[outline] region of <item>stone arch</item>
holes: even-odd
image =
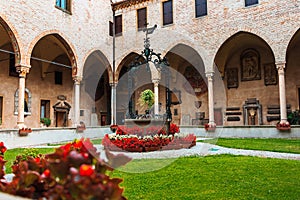
[[[279,34],[273,35],[274,33],[271,34],[264,29],[261,29],[249,27],[239,27],[235,30],[231,31],[229,31],[221,35],[218,36],[220,36],[218,41],[219,42],[214,45],[215,46],[213,54],[215,59],[216,55],[224,43],[233,36],[240,33],[248,33],[254,35],[258,37],[265,42],[269,46],[273,53],[276,61],[282,61],[283,59],[281,54],[285,52],[284,49],[286,45],[286,36],[283,34]],[[275,41],[274,37],[277,37]],[[289,32],[289,30],[286,31]],[[289,35],[291,35],[290,32]]]
[[[286,50],[285,61],[288,62],[288,54],[291,49],[295,47],[294,46],[298,43],[299,43],[300,39],[300,27],[293,35],[290,39],[290,40],[286,48]]]
[[[274,52],[273,51],[271,47],[264,39],[257,35],[253,33],[244,31],[240,31],[235,33],[228,38],[221,44],[216,52],[214,59],[214,63],[215,63],[222,77],[224,77],[225,71],[225,67],[226,63],[224,63],[230,55],[233,50],[232,46],[235,46],[235,48],[239,48],[236,46],[241,45],[239,46],[246,45],[241,42],[241,41],[245,41],[245,38],[241,38],[244,36],[248,37],[247,36],[251,37],[256,40],[261,42],[263,44],[269,49],[272,54],[273,58],[275,58]],[[223,55],[222,60],[223,58],[223,61],[217,60],[222,57],[220,56],[219,55],[224,53],[222,52],[228,52],[226,51],[231,51],[227,53],[226,54],[225,60]],[[238,43],[238,45],[234,45],[237,43]],[[249,44],[249,42],[245,44]]]
[[[113,76],[111,67],[109,62],[107,58],[101,50],[97,49],[93,49],[87,53],[84,58],[84,64],[80,72],[82,77],[81,86],[81,108],[85,114],[81,116],[81,120],[85,122],[86,124],[91,126],[100,125],[102,126],[110,124],[111,116],[111,84],[109,84],[113,82]]]
[[[78,57],[75,53],[75,49],[70,41],[64,38],[68,38],[63,36],[64,34],[57,30],[50,30],[42,33],[36,37],[34,39],[29,46],[26,58],[26,62],[29,63],[30,63],[30,59],[34,48],[39,41],[44,38],[51,35],[57,38],[62,44],[66,50],[66,54],[67,54],[70,60],[72,69],[72,76],[73,78],[77,76],[78,76],[78,70],[77,61]]]
[[[186,44],[182,43],[178,43],[171,48],[170,48],[166,54],[166,56],[171,53],[174,54],[175,54],[181,57],[187,61],[194,66],[199,73],[204,77],[205,77],[205,71],[207,71],[209,67],[205,67],[205,62],[202,56],[192,47]],[[182,72],[180,68],[176,71]]]
[[[139,54],[135,52],[137,51],[132,51],[130,52],[126,52],[126,54],[123,54],[123,55],[119,61],[120,62],[115,65],[117,66],[115,70],[116,70],[115,73],[115,81],[117,82],[119,79],[120,73],[124,64],[128,64],[130,63],[126,63],[130,60],[134,60],[135,57],[139,55]]]
[[[183,32],[179,32],[175,30],[171,30],[166,28],[157,28],[153,34],[149,35],[150,41],[150,49],[158,53],[161,53],[162,56],[166,55],[169,50],[178,44],[184,44],[191,47],[197,51],[199,55],[203,58],[204,63],[206,67],[206,72],[210,72],[213,71],[213,61],[212,53],[205,48],[200,41],[195,40],[195,38],[191,37],[187,34],[183,34]],[[138,41],[135,34],[131,35],[126,41],[122,41],[124,42],[123,46],[126,46],[126,52],[121,54],[121,55],[118,59],[117,67],[126,55],[127,56],[130,52],[135,52],[139,55],[144,48],[143,40],[144,36],[141,34],[137,37],[139,37]],[[168,40],[165,40],[166,36],[168,36]],[[134,45],[131,41],[135,41]]]
[[[214,66],[212,61],[213,59],[214,58],[210,56],[210,52],[206,51],[201,45],[197,45],[198,43],[194,41],[195,42],[193,42],[186,40],[182,40],[175,41],[168,45],[168,47],[161,53],[164,55],[165,55],[169,52],[181,46],[182,47],[192,50],[194,53],[194,55],[197,54],[199,55],[201,59],[204,66],[205,72],[210,72],[214,71],[213,66]],[[189,55],[185,55],[184,58],[193,57]],[[182,52],[185,54],[186,54],[186,52]]]
[[[275,56],[272,48],[264,39],[253,33],[244,31],[240,31],[235,33],[225,40],[219,48],[215,55],[214,61],[222,79],[221,83],[225,86],[225,95],[222,97],[218,95],[217,99],[223,98],[226,107],[224,121],[226,125],[253,125],[272,124],[269,117],[268,109],[269,105],[278,105],[278,99],[277,72],[275,62]],[[249,111],[249,104],[254,105],[254,111],[250,117]],[[249,118],[253,119],[250,124]],[[236,109],[236,112],[231,110],[229,109]]]
[[[15,56],[15,62],[16,66],[20,65],[21,61],[21,55],[19,45],[17,39],[15,35],[15,33],[10,27],[12,26],[9,26],[5,20],[0,16],[0,25],[2,25],[8,34],[11,40],[12,45],[14,50]]]
[[[109,82],[111,83],[115,82],[113,80],[113,76],[112,67],[107,58],[107,57],[101,50],[97,49],[93,49],[86,53],[86,54],[83,59],[84,66],[87,61],[88,57],[95,53],[99,53],[99,58],[106,67],[108,74],[109,78]],[[78,72],[78,76],[79,75],[83,76],[84,67],[82,67]]]
[[[286,63],[285,64],[285,77],[286,99],[288,106],[291,106],[290,111],[288,111],[288,113],[294,110],[298,110],[300,107],[300,83],[299,79],[300,73],[300,67],[299,69],[300,61],[299,55],[300,47],[300,28],[299,28],[290,39],[286,50],[285,59]],[[289,122],[295,123],[296,120],[292,120]]]
[[[199,125],[203,124],[207,122],[208,112],[208,90],[207,83],[206,72],[213,71],[212,66],[207,66],[204,64],[210,65],[209,57],[205,56],[206,62],[203,57],[202,58],[203,54],[208,54],[203,51],[201,56],[196,48],[195,50],[195,45],[191,46],[186,42],[179,42],[170,48],[169,48],[165,56],[167,57],[172,73],[172,81],[170,85],[170,89],[174,91],[175,89],[180,92],[180,104],[173,106],[177,113],[174,119],[178,123],[184,125]],[[200,112],[203,118],[199,119],[196,117]],[[199,46],[198,49],[202,49]]]

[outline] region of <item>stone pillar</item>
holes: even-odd
[[[117,123],[116,118],[116,90],[117,84],[115,81],[114,83],[110,83],[111,87],[111,125],[115,125]]]
[[[154,85],[154,114],[157,115],[159,114],[159,86],[158,88],[159,84],[159,79],[153,79],[152,81]]]
[[[213,78],[214,72],[209,72],[205,74],[207,75],[206,76],[208,81],[208,99],[209,115],[209,125],[211,126],[215,126],[216,124],[215,125],[214,114],[214,100],[213,83]]]
[[[279,90],[280,108],[280,114],[281,118],[280,122],[282,123],[286,123],[287,121],[287,116],[286,101],[286,97],[285,80],[285,70],[284,72],[285,66],[285,62],[279,62],[275,64],[278,71],[279,83]]]
[[[24,121],[24,110],[25,92],[25,81],[27,73],[29,73],[31,66],[21,65],[17,66],[16,65],[16,69],[19,74],[19,86],[18,103],[18,114],[17,125],[19,129],[24,128],[26,128]]]
[[[80,120],[79,122],[80,114],[80,83],[82,79],[82,77],[75,76],[73,79],[74,81],[74,123],[75,127],[79,125],[80,125]]]

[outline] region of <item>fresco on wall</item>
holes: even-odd
[[[186,79],[186,81],[183,85],[184,90],[190,94],[196,94],[197,97],[199,97],[206,93],[208,89],[207,90],[207,86],[204,80],[197,70],[194,67],[190,66],[185,69],[184,74],[183,74]]]

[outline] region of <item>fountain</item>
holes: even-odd
[[[150,47],[150,39],[147,35],[153,33],[157,26],[156,25],[150,28],[146,28],[143,30],[146,34],[144,41],[144,49],[141,54],[136,57],[129,67],[128,85],[128,89],[129,103],[127,114],[126,113],[125,126],[131,127],[135,125],[143,128],[147,128],[150,126],[160,126],[165,127],[167,134],[170,129],[170,124],[172,120],[172,115],[170,107],[171,105],[171,93],[169,87],[169,63],[165,57],[162,58],[160,53],[155,53]],[[145,65],[147,69],[150,69],[150,64],[154,66],[157,71],[165,75],[166,84],[165,82],[166,90],[166,113],[162,116],[155,113],[153,114],[137,115],[133,113],[133,102],[131,95],[133,84],[133,79],[134,71],[139,67]],[[154,102],[154,95],[149,99],[148,99],[151,92],[154,93],[150,90],[144,90],[147,92],[144,101],[148,105],[148,109],[150,112],[150,109]],[[152,104],[150,107],[149,103]]]

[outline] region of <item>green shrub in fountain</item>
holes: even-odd
[[[154,93],[151,91],[153,90],[147,89],[145,90],[140,94],[139,103],[141,106],[145,106],[145,105],[147,106],[147,110],[150,110],[154,103]]]

